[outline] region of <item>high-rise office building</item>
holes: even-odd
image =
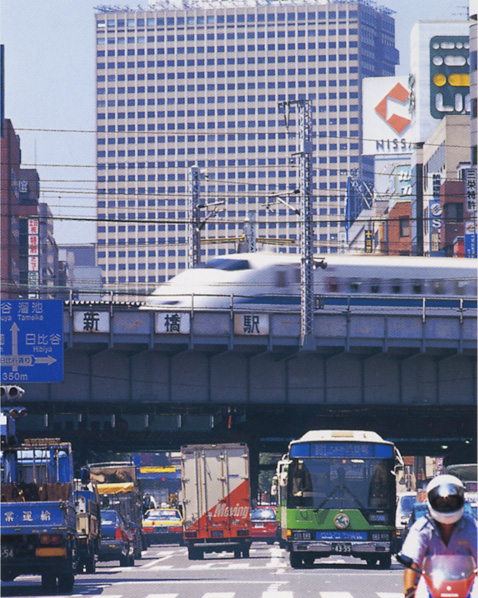
[[[312,138],[312,181],[314,248],[316,253],[340,252],[346,199],[347,177],[356,170],[365,178],[372,175],[373,164],[362,159],[361,84],[363,77],[393,75],[398,61],[392,12],[367,0],[327,2],[229,2],[188,2],[177,8],[168,2],[144,11],[102,7],[96,17],[98,258],[107,286],[141,291],[155,286],[186,267],[188,251],[187,216],[190,172],[195,165],[200,169],[201,237],[202,261],[234,250],[243,232],[245,219],[250,215],[255,219],[258,242],[273,240],[282,251],[298,252],[299,221],[297,216],[299,179],[297,111],[292,107],[286,123],[278,103],[304,99],[310,101]]]

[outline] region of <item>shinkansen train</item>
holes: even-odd
[[[420,305],[424,297],[429,302],[436,298],[437,304],[444,305],[445,298],[450,299],[453,306],[464,305],[476,308],[477,286],[477,260],[461,258],[395,257],[354,255],[328,255],[315,261],[314,276],[314,295],[322,304],[360,301],[378,305],[380,301],[392,305],[399,300],[401,305]],[[216,258],[196,268],[184,271],[159,287],[146,299],[145,307],[172,308],[207,308],[250,307],[267,309],[300,306],[300,257],[286,254],[260,252],[231,254]]]

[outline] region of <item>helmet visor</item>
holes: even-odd
[[[445,484],[437,487],[430,491],[428,497],[429,502],[432,508],[441,513],[451,513],[460,509],[464,504],[464,497],[463,490],[452,484]]]

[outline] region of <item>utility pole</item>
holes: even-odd
[[[187,237],[189,245],[187,267],[192,268],[197,267],[200,262],[200,188],[199,181],[200,171],[198,166],[193,166],[190,170],[189,191],[187,209]]]
[[[257,248],[256,226],[255,219],[255,215],[253,211],[249,211],[248,215],[245,220],[244,225],[244,231],[245,241],[247,246],[247,250],[249,253],[256,252]]]
[[[219,200],[215,202],[200,204],[200,178],[201,172],[198,166],[194,166],[190,168],[189,183],[189,192],[187,204],[187,224],[188,256],[187,265],[188,269],[197,267],[200,263],[201,259],[200,238],[201,232],[210,218],[225,210],[225,200]],[[210,210],[201,220],[201,210],[207,209]],[[203,170],[203,175],[207,180],[208,176]]]
[[[299,99],[279,103],[279,108],[284,109],[285,122],[288,129],[290,108],[295,105],[298,113],[297,128],[298,150],[296,154],[299,160],[300,247],[301,261],[301,321],[300,342],[302,349],[314,349],[313,336],[314,303],[313,288],[313,238],[312,215],[312,183],[311,160],[312,151],[311,130],[311,112],[309,100]]]

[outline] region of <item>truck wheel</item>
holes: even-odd
[[[239,559],[237,558],[241,558],[241,549],[235,549],[234,552],[234,558]]]
[[[60,593],[71,593],[73,589],[75,579],[74,574],[70,571],[64,572],[58,575],[58,589]]]
[[[204,555],[203,551],[199,549],[195,548],[188,548],[188,556],[189,560],[202,560]]]
[[[242,557],[245,558],[250,558],[250,547],[247,547],[242,549]]]
[[[120,566],[124,567],[128,566],[128,555],[123,555],[122,553],[119,558],[119,560]]]
[[[85,572],[90,574],[95,573],[96,569],[96,562],[95,555],[94,553],[90,555],[89,555],[86,560],[84,565],[85,571]]]
[[[290,552],[290,554],[289,558],[291,567],[296,569],[299,568],[303,568],[303,560],[302,556],[297,553],[293,552]]]
[[[48,572],[41,575],[41,581],[42,589],[47,593],[56,593],[56,576],[53,572]]]

